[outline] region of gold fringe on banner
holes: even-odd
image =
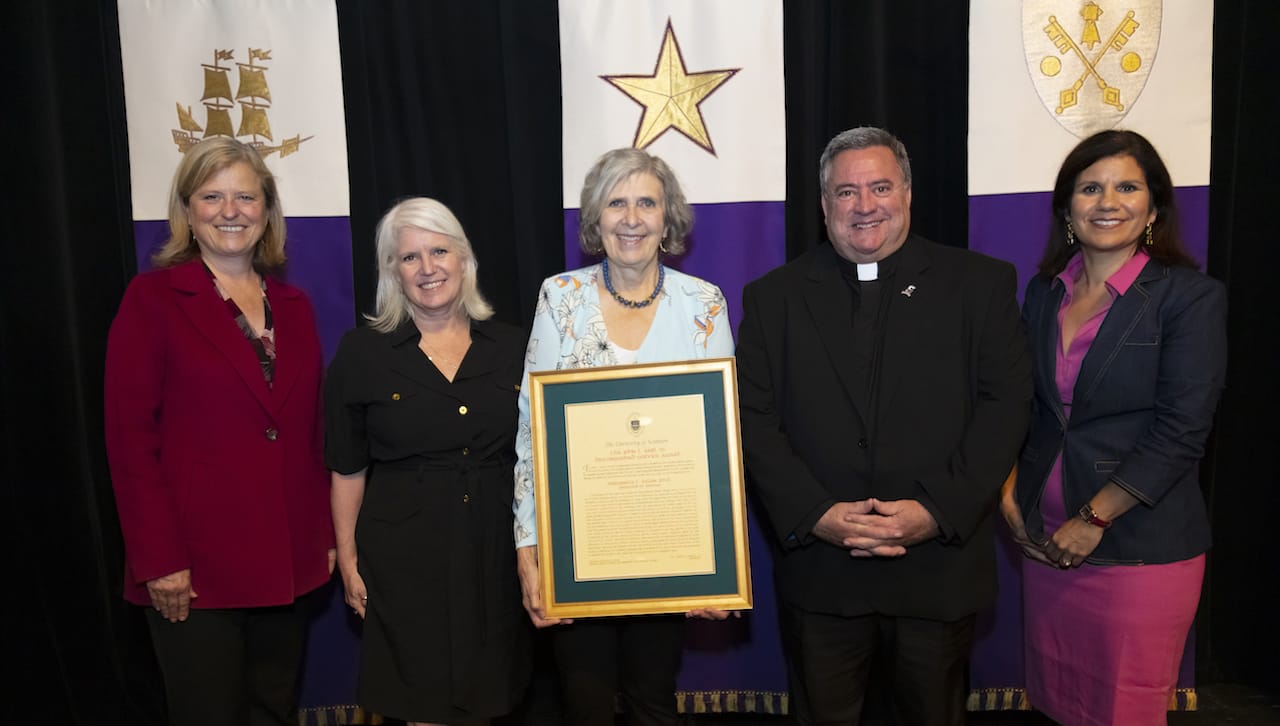
[[[298,720],[299,726],[379,726],[384,723],[384,718],[379,714],[365,710],[357,705],[340,705],[336,706],[299,709]]]
[[[966,709],[973,712],[984,711],[1022,711],[1033,710],[1034,706],[1030,702],[1024,688],[988,688],[987,689],[971,690],[966,701]],[[1198,700],[1195,688],[1178,688],[1169,698],[1168,711],[1198,711]]]
[[[990,688],[970,691],[966,703],[966,710],[971,711],[1030,710],[1030,706],[1024,690],[1020,688]]]
[[[1198,711],[1198,701],[1196,692],[1194,688],[1179,688],[1172,694],[1170,703],[1169,710],[1174,711]]]
[[[782,715],[788,714],[788,694],[780,692],[744,691],[680,691],[675,694],[678,712],[686,714],[719,713],[760,713]]]

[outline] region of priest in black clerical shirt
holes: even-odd
[[[780,545],[774,571],[794,710],[799,722],[859,723],[872,668],[884,668],[896,722],[931,726],[964,723],[966,665],[974,637],[975,613],[995,600],[996,582],[991,513],[1024,436],[1030,405],[1030,367],[1016,301],[1016,274],[1011,265],[963,250],[935,244],[910,233],[911,176],[909,158],[901,142],[884,130],[864,127],[843,132],[831,140],[821,158],[822,201],[829,242],[746,286],[737,353],[743,443],[748,476]]]

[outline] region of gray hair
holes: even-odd
[[[660,183],[663,189],[663,207],[667,238],[664,245],[669,254],[680,254],[684,252],[686,239],[693,226],[693,211],[686,199],[676,175],[665,161],[643,150],[627,147],[608,151],[597,160],[586,176],[580,198],[579,244],[584,253],[595,255],[604,254],[602,238],[598,226],[610,193],[619,182],[641,173],[651,173]]]
[[[478,264],[471,246],[458,220],[446,206],[437,200],[423,197],[414,197],[402,200],[385,213],[377,226],[376,247],[378,278],[376,290],[375,315],[366,315],[373,329],[383,332],[390,332],[412,317],[412,307],[402,288],[398,270],[399,258],[399,235],[405,228],[412,228],[443,235],[449,238],[453,249],[463,260],[463,276],[460,294],[455,304],[455,313],[461,309],[471,320],[487,320],[495,313],[478,289],[477,276]]]
[[[893,154],[903,175],[905,185],[910,187],[912,179],[910,163],[906,149],[902,142],[892,134],[885,130],[877,127],[864,126],[849,129],[840,133],[830,140],[820,158],[820,166],[819,179],[821,192],[825,195],[832,165],[839,154],[848,150],[860,150],[878,146],[887,147]]]

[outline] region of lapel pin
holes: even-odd
[[[916,285],[907,285],[901,292],[902,295],[910,298],[916,290]]]

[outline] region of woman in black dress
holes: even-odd
[[[364,621],[359,701],[365,708],[414,723],[479,722],[509,712],[522,695],[529,676],[529,627],[521,609],[510,520],[517,404],[525,348],[522,330],[489,320],[494,312],[476,288],[476,259],[457,219],[438,201],[412,197],[388,210],[377,228],[378,279],[375,314],[368,325],[347,332],[330,367],[326,387],[326,462],[333,471],[332,507],[346,602]]]

